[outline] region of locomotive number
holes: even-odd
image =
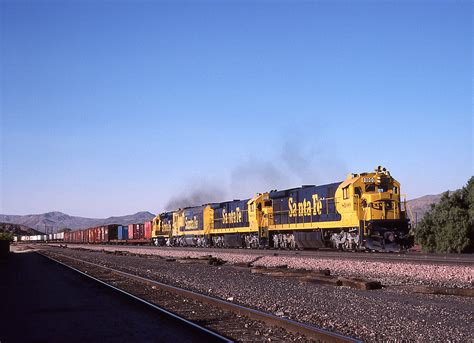
[[[363,182],[366,183],[374,183],[374,181],[375,181],[373,177],[365,177],[364,179],[363,177]]]

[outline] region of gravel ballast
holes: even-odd
[[[303,261],[299,258],[284,258],[277,256],[266,256],[256,259],[255,255],[249,256],[220,252],[212,255],[228,262],[222,266],[212,266],[201,263],[181,263],[157,256],[190,257],[208,255],[204,253],[142,249],[145,254],[153,253],[154,256],[124,256],[104,253],[99,250],[131,250],[135,253],[142,253],[138,247],[101,247],[85,246],[99,251],[94,252],[75,249],[46,248],[62,253],[144,276],[166,283],[200,292],[266,311],[368,341],[403,340],[425,342],[474,342],[471,326],[473,319],[474,298],[453,296],[446,296],[411,293],[402,287],[393,286],[378,290],[363,291],[348,288],[318,285],[303,283],[294,278],[279,278],[258,274],[252,274],[248,268],[236,267],[230,263],[246,263],[256,260],[253,265],[264,265],[268,266],[286,264],[290,267],[312,269],[330,268],[332,274],[346,275],[362,269],[364,276],[372,275],[385,283],[390,280],[392,284],[418,283],[468,286],[472,276],[472,267],[442,266],[434,266],[440,268],[433,272],[433,266],[403,263],[409,265],[398,267],[388,262],[371,262],[369,266],[363,262],[329,260]],[[455,278],[454,282],[439,274],[445,272]],[[459,277],[455,271],[468,274]],[[382,268],[376,272],[367,268]]]
[[[284,264],[289,268],[310,270],[329,269],[332,275],[356,277],[364,277],[378,281],[385,285],[419,285],[470,288],[474,286],[474,266],[439,265],[426,263],[392,262],[388,261],[378,262],[362,260],[355,260],[314,257],[282,256],[275,256],[222,252],[217,250],[212,256],[223,259],[231,264],[251,263],[255,266],[271,267]],[[177,258],[189,257],[196,258],[208,255],[208,252],[183,250],[175,249],[166,250],[124,246],[69,245],[70,248],[84,248],[93,250],[116,251],[126,251],[138,254],[163,256]]]

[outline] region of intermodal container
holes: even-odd
[[[109,240],[109,225],[104,225],[106,226],[101,226],[99,229],[99,237],[98,241],[102,243],[107,243]]]
[[[108,233],[108,241],[117,240],[118,238],[118,229],[119,225],[113,224],[106,226]]]
[[[144,224],[144,238],[149,239],[151,239],[152,235],[152,221],[146,221]]]
[[[145,233],[144,224],[129,224],[128,229],[128,238],[131,239],[143,239]]]
[[[96,242],[98,243],[102,243],[104,240],[104,231],[105,231],[103,226],[101,226],[97,228],[96,235]]]
[[[124,225],[119,225],[117,229],[117,234],[118,240],[124,240],[128,239],[128,226]]]
[[[133,228],[134,228],[134,224],[129,224],[128,227],[128,239],[134,239]]]
[[[56,239],[59,240],[63,240],[64,238],[64,232],[60,232],[62,233],[57,233],[56,235]]]
[[[95,228],[90,228],[86,231],[88,232],[88,237],[87,239],[88,243],[93,243],[95,240]]]
[[[101,243],[105,242],[105,227],[103,226],[101,226],[97,228],[97,238],[96,242]]]
[[[136,224],[137,233],[138,239],[142,239],[145,238],[145,231],[144,224]],[[134,234],[135,236],[135,233]],[[151,236],[150,237],[151,239]]]
[[[95,240],[95,228],[90,228],[88,229],[87,230],[87,242],[89,243],[93,243]]]
[[[96,227],[95,230],[94,243],[97,243],[102,242],[103,230],[103,228],[101,227]]]

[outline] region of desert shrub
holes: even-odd
[[[0,232],[0,240],[4,240],[13,241],[13,234],[6,232]]]
[[[437,205],[431,205],[430,209],[419,223],[415,232],[415,241],[421,245],[423,250],[430,252],[451,253],[461,253],[474,252],[474,177],[471,177],[466,186],[450,195],[448,192],[444,193]]]

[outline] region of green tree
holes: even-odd
[[[12,233],[4,232],[0,232],[0,240],[4,240],[13,241],[13,235]]]
[[[471,177],[466,186],[451,195],[447,192],[442,195],[440,202],[436,205],[431,205],[430,209],[425,215],[415,231],[415,241],[421,245],[423,250],[431,252],[454,253],[461,253],[474,252],[474,177]]]

